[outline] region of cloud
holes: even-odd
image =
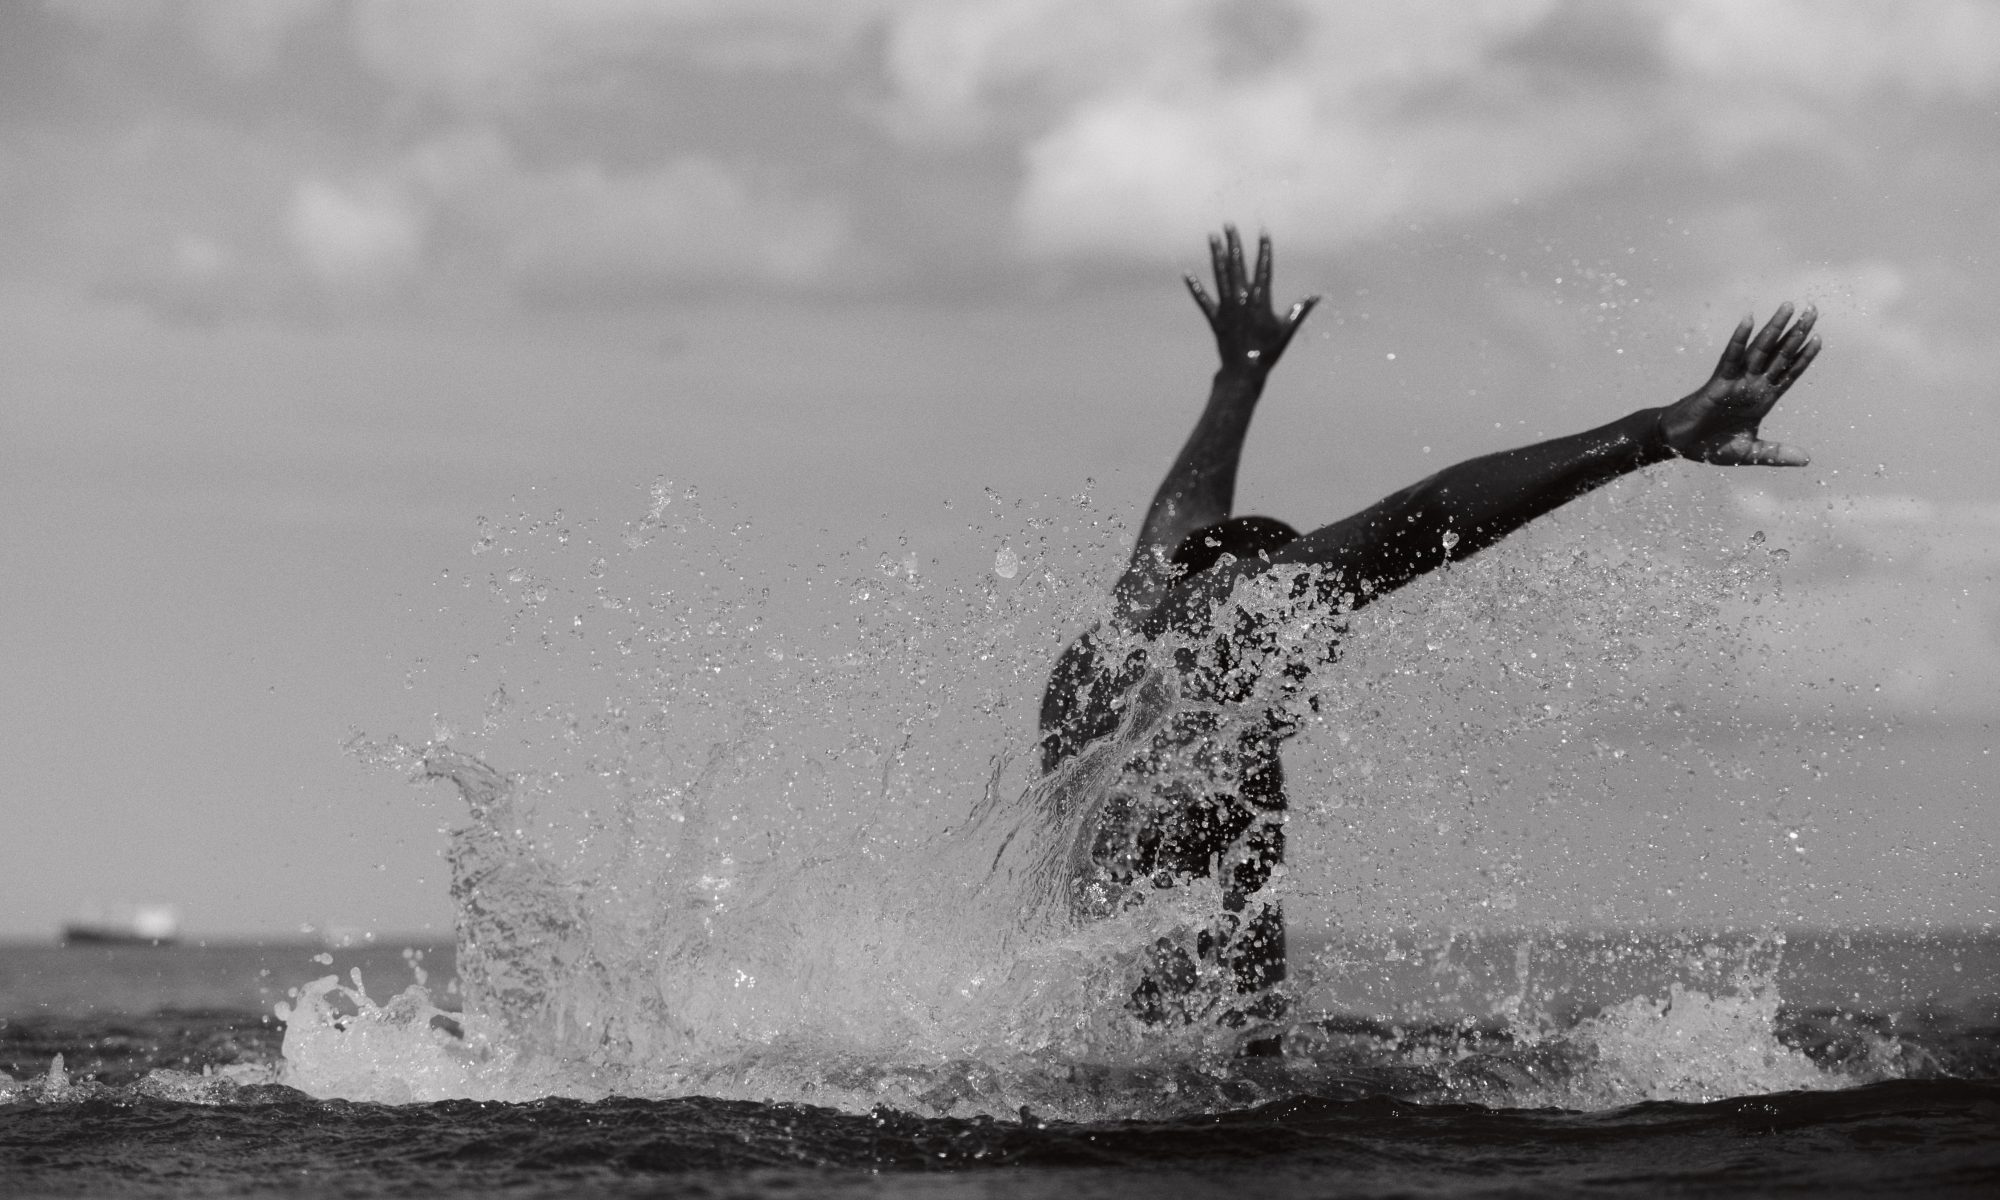
[[[1956,581],[1962,572],[1984,577],[2000,568],[2000,504],[1989,502],[1941,502],[1906,494],[1847,495],[1825,500],[1785,500],[1760,492],[1744,491],[1736,499],[1744,515],[1767,522],[1803,540],[1802,567],[1815,567],[1813,555],[1859,553],[1880,569],[1906,573],[1920,570],[1927,576]],[[1858,572],[1852,564],[1843,562],[1827,573]]]
[[[1024,177],[1015,213],[1022,244],[1039,255],[1179,256],[1189,232],[1232,212],[1283,226],[1290,245],[1331,250],[1403,222],[1464,218],[1604,177],[1687,143],[1725,164],[1778,145],[1832,157],[1858,152],[1871,133],[1850,133],[1855,113],[1886,91],[1921,99],[1986,101],[2000,88],[2000,10],[1976,4],[1767,3],[1563,4],[1545,0],[1323,5],[1260,0],[994,0],[906,9],[894,18],[886,66],[898,97],[896,128],[913,138],[1021,137]]]
[[[233,74],[251,75],[273,68],[285,43],[302,24],[323,18],[335,8],[330,0],[180,0],[179,4],[156,0],[44,0],[48,10],[105,34],[131,39],[154,40],[160,29],[177,23],[214,63]]]
[[[64,0],[53,11],[100,34],[90,57],[138,63],[199,51],[179,103],[133,115],[132,148],[103,143],[97,128],[19,143],[31,155],[80,160],[75,179],[143,174],[144,195],[113,187],[121,245],[100,289],[181,321],[270,308],[315,314],[376,303],[504,297],[614,302],[693,287],[816,288],[851,258],[849,206],[835,185],[807,180],[755,130],[680,117],[688,76],[721,79],[750,69],[801,72],[840,55],[885,5],[871,2],[779,3],[768,0],[569,0],[561,5],[510,0],[326,3],[321,0],[218,0],[182,5]],[[275,67],[281,54],[331,63],[348,54],[365,70],[285,98],[277,124],[244,108],[255,87],[289,86]],[[229,160],[233,176],[187,162],[188,142]],[[216,88],[201,55],[233,76],[267,76]],[[196,242],[216,250],[206,259],[183,252]]]
[[[1477,221],[1520,200],[1549,200],[1636,179],[1692,210],[1724,196],[1763,215],[1756,244],[1718,272],[1795,273],[1802,255],[1769,199],[1799,172],[1746,170],[1775,151],[1877,172],[1884,107],[1988,101],[2000,88],[2000,10],[1979,5],[1610,0],[1412,0],[1394,5],[1273,0],[438,0],[223,0],[178,6],[62,0],[58,12],[141,43],[171,23],[229,72],[264,71],[275,88],[285,55],[338,62],[319,87],[287,92],[283,132],[244,112],[247,89],[181,81],[203,118],[288,163],[262,233],[203,230],[240,251],[228,278],[254,278],[269,240],[314,287],[355,294],[448,265],[531,291],[583,294],[595,281],[628,291],[739,280],[774,288],[817,287],[857,260],[853,239],[895,228],[903,245],[970,247],[971,272],[1015,254],[1041,260],[1184,261],[1194,236],[1224,218],[1274,227],[1289,251],[1326,254],[1418,224]],[[1920,294],[1939,282],[1891,247],[1850,255],[1883,280]],[[1885,350],[1935,366],[1918,312],[1881,334]],[[1975,175],[1976,159],[1962,154],[1936,169]]]
[[[1802,0],[1770,0],[1749,4],[1727,0],[1677,0],[1656,7],[1667,57],[1684,75],[1735,93],[1787,93],[1829,101],[1858,102],[1888,89],[1924,98],[1986,99],[2000,86],[2000,10],[1978,0],[1928,0],[1890,5],[1858,0],[1807,3]]]
[[[1530,77],[1500,57],[1546,19],[1553,5],[1525,0],[1481,5],[1407,5],[1375,10],[1299,10],[1300,37],[1257,70],[1231,73],[1222,54],[1211,52],[1202,71],[1149,77],[1141,86],[1088,98],[1026,150],[1027,177],[1016,212],[1022,238],[1034,252],[1064,254],[1103,249],[1127,254],[1178,253],[1188,229],[1208,226],[1227,211],[1254,213],[1257,221],[1285,228],[1289,242],[1304,250],[1338,247],[1398,222],[1464,217],[1577,182],[1616,160],[1635,116],[1615,91],[1589,106],[1537,89]],[[1214,5],[1201,15],[1213,24],[1227,21],[1230,10]]]
[[[299,184],[288,224],[300,257],[322,284],[337,291],[378,286],[413,273],[427,248],[426,230],[450,229],[454,237],[429,239],[432,271],[461,280],[483,278],[514,294],[580,299],[595,293],[669,292],[694,287],[774,285],[796,289],[827,280],[848,252],[849,228],[844,212],[831,201],[794,195],[780,185],[701,155],[677,156],[657,165],[615,172],[594,161],[536,167],[524,164],[497,130],[463,131],[416,147],[390,166],[342,188],[311,179]]]
[[[568,70],[678,55],[710,62],[780,69],[824,62],[844,52],[895,0],[503,0],[359,0],[347,5],[318,0],[43,0],[47,10],[104,35],[140,42],[155,40],[163,29],[178,30],[217,65],[240,75],[272,70],[287,39],[307,23],[340,17],[361,60],[398,86],[477,109],[531,102]]]
[[[1785,500],[1748,490],[1738,494],[1739,512],[1783,558],[1783,589],[1762,632],[1774,646],[1757,690],[1775,705],[1792,704],[1803,690],[1825,691],[1825,700],[1839,708],[1914,717],[2000,718],[2000,698],[1992,684],[2000,675],[2000,603],[1994,585],[2000,577],[2000,504],[1989,502],[1939,502],[1912,496],[1852,495],[1810,500]]]
[[[1788,283],[1781,283],[1774,293],[1795,298],[1838,320],[1843,341],[1857,345],[1889,366],[1902,379],[1933,385],[1961,382],[1991,365],[1991,352],[1974,353],[1947,337],[1941,337],[1910,311],[1912,284],[1909,273],[1894,263],[1883,259],[1867,259],[1843,263],[1819,265],[1794,274]]]
[[[690,59],[714,65],[792,70],[822,65],[843,55],[880,14],[895,6],[883,0],[585,0],[375,0],[354,10],[354,39],[363,62],[401,87],[446,98],[462,109],[483,112],[532,104],[572,71],[656,67],[661,59]]]
[[[910,7],[896,15],[889,25],[884,66],[895,99],[886,112],[892,126],[906,138],[954,141],[1023,131],[1060,119],[1064,110],[1091,97],[1143,90],[1173,74],[1204,71],[1207,54],[1201,22],[1202,0],[1159,0],[1151,5],[1125,0],[1080,5],[1069,0],[963,0]]]
[[[314,178],[298,184],[287,217],[287,230],[301,258],[319,281],[335,289],[367,288],[387,284],[412,272],[418,264],[423,244],[422,217],[391,188],[343,189]]]
[[[889,66],[901,98],[900,127],[918,136],[965,137],[1009,129],[1009,113],[1041,118],[1042,126],[1023,135],[1024,178],[1015,213],[1022,244],[1037,255],[1181,255],[1188,233],[1232,212],[1284,227],[1289,244],[1305,249],[1336,247],[1400,220],[1467,215],[1577,181],[1617,158],[1634,116],[1613,87],[1593,105],[1537,86],[1532,72],[1506,58],[1558,10],[1553,0],[1490,0],[1481,4],[1308,5],[1266,0],[1094,3],[1018,0],[914,9],[901,16],[890,43]]]
[[[1288,244],[1301,249],[1337,248],[1399,222],[1472,216],[1512,200],[1539,197],[1598,168],[1628,127],[1612,112],[1569,109],[1434,121],[1401,130],[1333,112],[1309,89],[1288,80],[1251,89],[1233,89],[1198,107],[1133,97],[1090,105],[1026,151],[1027,179],[1015,211],[1027,248],[1041,254],[1110,253],[1184,256],[1189,230],[1207,228],[1232,213],[1252,213],[1258,222],[1286,229]]]
[[[594,286],[759,283],[796,287],[825,282],[843,257],[849,237],[846,216],[829,200],[792,198],[776,188],[758,189],[744,174],[703,156],[684,156],[643,171],[615,174],[592,162],[543,172],[511,171],[500,174],[492,191],[458,192],[449,201],[494,234],[507,272],[531,286],[582,293]]]

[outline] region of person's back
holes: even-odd
[[[1231,1025],[1282,1014],[1282,1000],[1270,990],[1285,977],[1284,921],[1275,901],[1262,895],[1283,855],[1285,793],[1278,745],[1295,730],[1282,712],[1241,707],[1249,697],[1238,693],[1241,635],[1206,629],[1144,629],[1119,652],[1108,652],[1101,635],[1086,634],[1069,647],[1053,671],[1042,705],[1043,771],[1052,772],[1078,750],[1111,734],[1128,718],[1128,697],[1162,641],[1171,641],[1172,705],[1145,731],[1101,798],[1092,825],[1089,868],[1073,881],[1073,911],[1086,918],[1107,916],[1146,899],[1147,893],[1213,877],[1222,885],[1220,912],[1192,931],[1188,946],[1155,945],[1149,970],[1134,990],[1130,1008],[1147,1022],[1192,1021],[1211,1015]],[[1186,579],[1225,559],[1265,554],[1298,536],[1289,526],[1269,518],[1246,516],[1189,534],[1169,559]],[[1203,987],[1202,971],[1222,974]]]
[[[1283,856],[1286,799],[1279,745],[1295,731],[1288,704],[1273,703],[1331,655],[1347,613],[1445,563],[1489,546],[1532,519],[1639,467],[1680,456],[1725,465],[1805,465],[1804,453],[1757,438],[1758,424],[1819,352],[1810,308],[1795,325],[1785,304],[1752,340],[1750,319],[1739,325],[1708,384],[1669,407],[1641,411],[1593,431],[1458,463],[1338,523],[1302,535],[1273,518],[1229,516],[1243,438],[1268,373],[1317,299],[1302,300],[1282,319],[1270,307],[1271,245],[1262,238],[1254,274],[1247,272],[1238,235],[1230,228],[1209,242],[1218,295],[1212,300],[1192,275],[1186,281],[1214,331],[1222,359],[1207,406],[1152,502],[1106,624],[1073,642],[1053,669],[1041,710],[1042,769],[1051,774],[1121,731],[1131,739],[1124,758],[1092,805],[1088,852],[1072,880],[1072,909],[1080,918],[1102,917],[1147,900],[1148,894],[1212,877],[1220,886],[1220,909],[1153,947],[1127,1007],[1152,1024],[1214,1020],[1231,1026],[1284,1013],[1284,917],[1268,886]],[[1270,621],[1230,600],[1240,582],[1279,566],[1295,568],[1284,593],[1317,616],[1309,646],[1272,647]],[[1171,673],[1167,700],[1141,704],[1134,697]]]

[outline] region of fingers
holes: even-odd
[[[1227,253],[1229,276],[1227,287],[1229,298],[1239,300],[1247,299],[1248,280],[1241,239],[1237,229],[1232,225],[1225,225],[1224,233],[1227,244]]]
[[[1746,370],[1748,342],[1754,323],[1752,316],[1746,315],[1738,324],[1718,363],[1716,377],[1726,380],[1734,380],[1742,377]]]
[[[1283,331],[1278,349],[1279,354],[1287,346],[1305,317],[1319,302],[1322,297],[1315,295],[1304,299],[1294,304],[1285,319]]]
[[[1210,296],[1195,274],[1190,273],[1184,276],[1184,282],[1212,328],[1217,321],[1218,313],[1215,301]]]
[[[1805,371],[1816,357],[1821,349],[1821,340],[1816,336],[1807,339],[1794,358],[1787,362],[1782,370],[1774,372],[1773,382],[1778,394],[1782,395]]]
[[[1780,467],[1802,467],[1810,464],[1810,456],[1802,449],[1779,443],[1756,440],[1746,449],[1742,457],[1735,460],[1739,465],[1750,465]]]
[[[1813,308],[1808,307],[1797,322],[1778,343],[1764,371],[1775,385],[1793,370],[1807,342],[1817,315]]]
[[[1780,304],[1771,317],[1749,345],[1746,372],[1751,375],[1762,375],[1769,369],[1774,350],[1793,313],[1793,304],[1786,302]]]
[[[1817,317],[1816,307],[1808,305],[1800,314],[1798,320],[1785,335],[1779,344],[1776,353],[1778,358],[1783,358],[1790,354],[1795,354],[1811,332]]]
[[[1194,276],[1186,277],[1187,286],[1213,325],[1222,312],[1246,306],[1254,310],[1268,310],[1274,266],[1273,242],[1268,233],[1259,235],[1255,268],[1247,266],[1242,238],[1236,226],[1224,225],[1220,236],[1209,236],[1209,246],[1216,293],[1212,298]],[[1294,326],[1319,302],[1316,295],[1293,306],[1287,323]]]
[[[1694,455],[1701,461],[1720,466],[1753,466],[1798,467],[1809,465],[1811,457],[1802,449],[1779,443],[1763,441],[1748,432]]]

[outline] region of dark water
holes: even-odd
[[[1186,1097],[1187,1111],[1165,1119],[1061,1121],[1035,1115],[960,1118],[702,1098],[386,1104],[317,1099],[287,1085],[272,1001],[321,972],[360,966],[381,999],[410,975],[400,948],[340,952],[330,965],[298,945],[59,951],[35,946],[0,949],[0,1192],[10,1196],[275,1195],[695,1195],[1268,1196],[2000,1195],[2000,1023],[1994,1011],[1994,939],[1792,935],[1779,981],[1800,998],[1777,1006],[1764,1054],[1794,1050],[1825,1076],[1813,1088],[1695,1102],[1643,1102],[1593,1112],[1511,1102],[1584,1067],[1575,1041],[1536,1041],[1490,1020],[1395,1024],[1360,1016],[1320,1019],[1296,1030],[1288,1059],[1145,1069],[1072,1063],[1057,1072],[1070,1095],[1095,1092],[1114,1105],[1152,1088]],[[1459,963],[1518,961],[1519,941],[1457,948]],[[1902,1008],[1858,1011],[1837,1002],[1867,989]],[[449,947],[427,947],[423,961],[435,975],[449,976]],[[1604,984],[1572,972],[1573,997]]]
[[[239,1089],[194,1101],[127,1089],[14,1105],[0,1119],[0,1163],[13,1195],[279,1194],[740,1195],[827,1194],[1005,1195],[1220,1195],[1250,1189],[1265,1196],[1790,1194],[1987,1195],[2000,1179],[2000,1083],[1956,1081],[1888,1082],[1850,1091],[1732,1099],[1703,1105],[1649,1104],[1600,1115],[1414,1104],[1385,1097],[1305,1097],[1180,1121],[1077,1125],[844,1114],[806,1107],[706,1100],[497,1103],[455,1101],[401,1108],[310,1099],[277,1087]]]

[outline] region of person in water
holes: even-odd
[[[1264,235],[1251,271],[1235,228],[1210,241],[1215,296],[1192,274],[1185,281],[1213,331],[1221,360],[1206,407],[1151,502],[1105,624],[1079,637],[1057,661],[1045,693],[1040,717],[1042,768],[1050,775],[1095,747],[1112,746],[1120,759],[1085,832],[1071,900],[1082,916],[1105,916],[1143,901],[1147,893],[1212,878],[1221,889],[1221,909],[1186,944],[1164,939],[1153,948],[1127,1008],[1150,1024],[1216,1020],[1230,1027],[1282,1015],[1285,944],[1282,911],[1263,890],[1283,858],[1286,799],[1279,745],[1297,729],[1291,706],[1272,702],[1273,670],[1281,693],[1327,660],[1344,627],[1339,618],[1449,562],[1474,554],[1536,518],[1627,473],[1675,458],[1719,465],[1804,466],[1805,452],[1759,438],[1760,423],[1821,350],[1813,310],[1781,305],[1760,330],[1745,316],[1706,383],[1669,406],[1645,409],[1582,433],[1468,460],[1423,479],[1352,516],[1304,534],[1269,516],[1230,516],[1241,448],[1266,379],[1319,297],[1299,301],[1281,318],[1271,306],[1272,246]],[[1334,616],[1312,651],[1279,645],[1270,620],[1226,604],[1239,583],[1287,566],[1286,589]],[[1164,706],[1143,696],[1150,650],[1169,649],[1179,699]],[[1153,722],[1129,744],[1118,739],[1150,708]]]

